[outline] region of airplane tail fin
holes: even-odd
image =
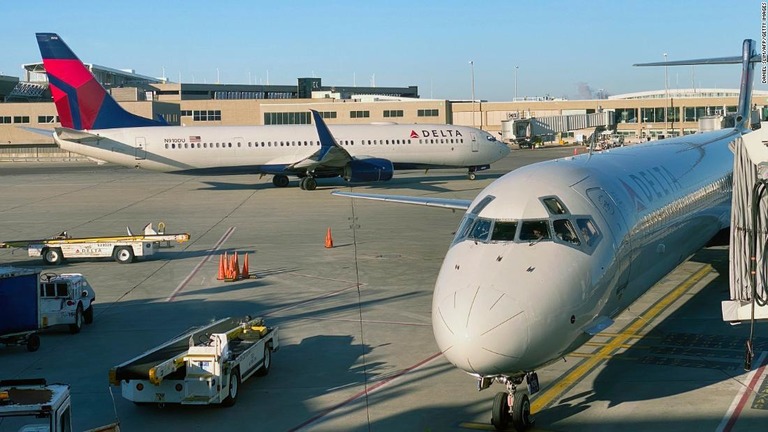
[[[743,43],[741,56],[729,57],[706,58],[704,59],[657,62],[636,64],[633,66],[664,66],[697,65],[738,64],[742,64],[742,72],[740,86],[740,90],[736,118],[736,128],[748,129],[750,125],[751,115],[751,103],[752,89],[754,77],[754,63],[761,62],[761,56],[756,53],[756,42],[751,39],[745,39]]]
[[[79,130],[104,129],[126,127],[161,126],[167,123],[149,119],[127,112],[113,99],[60,37],[54,33],[36,33],[37,40],[60,121],[63,127]]]

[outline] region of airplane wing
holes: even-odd
[[[399,195],[384,195],[346,192],[338,191],[333,191],[332,195],[352,198],[356,198],[389,202],[418,205],[456,210],[467,210],[472,202],[472,200],[438,198],[420,197],[405,196]]]
[[[318,134],[321,145],[317,151],[308,157],[288,165],[287,170],[292,170],[311,171],[319,168],[322,169],[332,168],[340,169],[347,165],[352,159],[352,156],[336,142],[327,126],[319,113],[315,110],[311,110]]]

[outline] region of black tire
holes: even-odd
[[[63,259],[62,252],[60,248],[45,248],[42,253],[45,264],[50,265],[57,265],[61,263]]]
[[[468,179],[471,180],[475,180],[476,178],[476,173],[474,172],[469,172],[468,175]]]
[[[512,411],[512,421],[513,425],[518,432],[522,432],[528,430],[534,423],[533,419],[530,413],[530,403],[528,395],[524,393],[517,395],[514,399],[514,404]]]
[[[228,395],[222,402],[222,406],[229,407],[235,405],[238,396],[241,383],[239,369],[235,368],[230,375]]]
[[[133,262],[134,258],[133,248],[124,246],[115,248],[114,253],[114,258],[118,263],[125,264]]]
[[[496,430],[506,430],[511,418],[509,412],[508,397],[508,393],[504,392],[500,392],[495,395],[493,402],[492,417],[491,421]]]
[[[85,310],[83,315],[84,323],[89,325],[93,323],[94,318],[94,314],[93,305],[91,305]]]
[[[26,347],[29,352],[34,352],[38,350],[40,346],[40,339],[38,334],[36,333],[32,333],[27,339]]]
[[[286,187],[288,186],[290,181],[289,180],[287,176],[283,175],[277,175],[273,176],[273,185],[277,187]]]
[[[259,376],[265,376],[269,373],[271,366],[271,359],[272,351],[270,345],[265,345],[264,352],[264,362],[262,366],[257,370],[256,375]]]
[[[317,181],[312,177],[307,177],[304,182],[304,189],[309,191],[316,190],[317,185]]]
[[[82,305],[78,304],[75,315],[75,322],[69,326],[70,333],[75,334],[79,333],[81,331],[83,323],[83,312]]]

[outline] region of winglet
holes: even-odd
[[[126,127],[161,126],[165,124],[135,115],[126,111],[113,99],[60,37],[54,33],[36,33],[37,40],[60,121],[63,127],[79,130],[104,129]]]
[[[315,110],[309,110],[312,112],[313,118],[316,128],[321,146],[321,150],[318,156],[319,156],[320,161],[330,149],[338,146],[330,131],[319,112]]]

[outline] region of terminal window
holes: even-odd
[[[369,118],[370,116],[370,111],[350,111],[350,118]]]
[[[10,124],[12,118],[9,116],[0,116],[0,124]]]
[[[30,123],[30,119],[29,116],[14,116],[13,119],[13,123]]]
[[[337,112],[320,112],[321,117],[324,119],[333,119],[337,118]]]
[[[264,113],[264,125],[270,125],[295,124],[311,124],[310,112],[278,112],[276,113]]]
[[[439,114],[438,109],[419,109],[417,113],[418,117],[437,117]]]
[[[38,123],[54,123],[59,121],[59,120],[58,116],[38,116]]]
[[[193,110],[193,121],[221,121],[221,110]]]
[[[193,111],[191,110],[182,110],[181,109],[180,114],[183,118],[185,116],[190,117],[193,115]]]
[[[403,117],[404,115],[404,111],[402,110],[384,110],[383,114],[385,118],[398,117]]]

